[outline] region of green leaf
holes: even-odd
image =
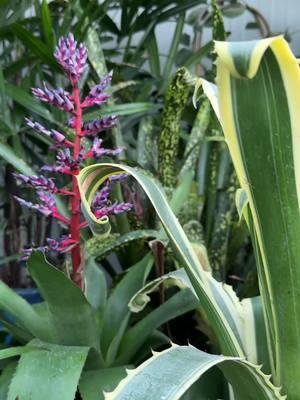
[[[7,396],[11,380],[15,372],[16,368],[16,364],[15,362],[11,362],[3,369],[1,374],[0,377],[0,400],[7,400]]]
[[[41,6],[41,24],[42,22],[43,35],[46,43],[50,50],[53,51],[54,47],[54,36],[53,32],[52,27],[51,17],[48,5],[47,0],[43,0]]]
[[[91,26],[88,30],[86,40],[86,44],[88,51],[88,58],[92,66],[96,72],[98,76],[99,80],[100,79],[105,75],[108,73],[105,59],[100,41],[99,36],[96,30],[92,27]]]
[[[255,364],[263,365],[265,373],[270,373],[267,339],[260,297],[245,299],[240,302],[232,288],[228,285],[219,283],[212,279],[209,280],[213,288],[213,293],[219,305],[229,321],[232,319],[231,323],[233,330],[237,329],[242,342],[247,360]],[[181,289],[188,288],[196,297],[196,293],[184,269],[180,269],[164,275],[149,282],[133,296],[129,303],[129,307],[132,312],[141,312],[146,306],[150,300],[149,294],[157,290],[162,283],[165,289],[175,286]],[[201,309],[201,302],[198,301],[197,308]]]
[[[101,348],[105,354],[108,350],[109,346],[121,327],[124,319],[128,318],[129,309],[128,308],[128,303],[130,299],[143,285],[148,275],[153,264],[153,256],[149,253],[140,261],[129,269],[125,276],[113,291],[108,300],[105,309],[103,317],[101,336]]]
[[[119,236],[110,235],[107,239],[101,239],[96,236],[90,239],[86,243],[86,248],[88,253],[93,256],[99,260],[103,259],[105,257],[109,254],[124,248],[128,245],[133,243],[136,241],[149,240],[157,237],[159,232],[154,230],[141,230],[133,231],[123,235]]]
[[[182,34],[184,26],[185,19],[185,15],[183,12],[178,18],[172,42],[170,47],[165,66],[163,72],[163,82],[164,82],[162,86],[163,88],[167,84],[171,73],[172,67],[174,65],[175,57],[179,47]]]
[[[244,318],[244,329],[245,331],[244,340],[247,341],[247,359],[256,364],[262,365],[262,369],[264,373],[269,374],[272,372],[271,369],[269,355],[268,350],[269,350],[267,341],[266,328],[263,312],[264,312],[262,305],[261,297],[260,296],[256,297],[244,299],[241,302],[243,308]]]
[[[123,116],[135,114],[153,112],[157,110],[159,106],[153,103],[147,102],[134,102],[130,103],[116,104],[107,105],[102,107],[100,112],[96,111],[91,112],[84,115],[84,120],[89,121],[98,117],[99,117],[99,114],[104,115],[114,115]]]
[[[88,301],[92,306],[95,310],[100,311],[104,309],[106,303],[107,291],[107,285],[104,272],[102,270],[97,264],[94,258],[90,257],[86,260],[86,264],[84,270],[85,294]]]
[[[166,92],[164,100],[164,106],[162,115],[161,130],[158,141],[158,163],[159,177],[164,187],[172,188],[176,185],[177,176],[176,165],[180,135],[182,114],[187,102],[190,90],[190,76],[188,72],[185,68],[179,68],[172,78]]]
[[[194,66],[195,64],[200,62],[202,58],[206,56],[212,51],[214,46],[212,41],[210,41],[196,51],[190,56],[186,59],[182,65],[183,66],[187,68],[190,68]]]
[[[125,367],[119,367],[115,368],[110,368],[91,371],[84,372],[81,377],[79,385],[79,390],[83,400],[104,400],[104,396],[103,392],[108,392],[113,390],[126,375],[126,371]]]
[[[184,152],[185,160],[180,172],[181,177],[186,171],[191,171],[194,177],[196,171],[196,165],[199,158],[201,145],[207,131],[211,118],[211,109],[210,102],[206,98],[202,103],[196,115],[192,129]]]
[[[52,54],[52,49],[50,49],[39,39],[27,30],[21,25],[17,23],[13,23],[10,27],[11,32],[17,36],[20,41],[24,44],[25,48],[28,48],[42,60],[56,70],[59,69],[57,64]]]
[[[154,353],[153,357],[142,364],[135,370],[127,371],[128,375],[117,387],[112,393],[107,393],[104,400],[128,400],[135,399],[152,400],[156,398],[162,398],[165,400],[178,400],[206,371],[215,366],[219,367],[232,387],[235,398],[246,400],[270,400],[283,399],[286,397],[281,396],[278,389],[274,387],[270,381],[268,376],[264,375],[258,367],[242,359],[209,354],[201,351],[191,346],[182,346],[172,345],[172,347],[160,353]]]
[[[145,116],[140,119],[138,132],[137,149],[137,161],[140,166],[148,170],[152,170],[155,165],[156,167],[157,161],[157,147],[153,132],[154,125],[154,121],[152,116]]]
[[[300,197],[300,168],[299,159],[300,145],[299,138],[300,74],[297,60],[282,37],[276,37],[263,40],[243,43],[227,43],[217,42],[216,49],[219,56],[217,63],[218,73],[220,116],[225,135],[241,186],[245,190],[249,204],[249,224],[258,264],[258,271],[269,343],[270,357],[274,358],[272,369],[274,382],[283,387],[288,397],[294,398],[300,391],[300,382],[298,378],[298,365],[300,354],[300,319],[300,304],[298,300],[300,289],[300,249],[299,245],[300,229],[299,207]]]
[[[161,190],[147,174],[138,168],[133,168],[125,165],[109,164],[103,163],[84,168],[81,172],[78,178],[79,187],[81,195],[83,212],[85,216],[91,215],[90,205],[94,195],[100,185],[111,175],[126,172],[136,179],[144,190],[154,207],[162,223],[177,254],[179,260],[185,268],[188,275],[200,301],[205,313],[209,319],[211,326],[219,340],[223,352],[227,354],[238,355],[243,355],[243,351],[241,347],[241,341],[238,334],[238,329],[226,304],[227,299],[222,296],[222,291],[218,290],[218,283],[212,279],[210,275],[203,270],[187,238],[178,221],[171,210]],[[220,306],[226,311],[226,318],[225,315]],[[93,222],[97,223],[97,219]]]
[[[0,319],[0,323],[4,328],[4,329],[12,335],[13,335],[14,339],[21,343],[26,343],[32,339],[33,339],[33,335],[31,333],[17,325],[10,323],[3,319]]]
[[[39,351],[33,346],[19,346],[17,347],[13,347],[5,349],[1,349],[0,352],[0,360],[2,360],[8,358],[14,357],[27,353]]]
[[[1,309],[7,312],[15,319],[16,323],[28,333],[45,340],[52,340],[52,333],[49,329],[44,323],[42,319],[39,315],[30,304],[6,285],[2,282],[0,282],[0,309]]]
[[[168,321],[173,319],[195,309],[199,304],[197,297],[188,289],[183,289],[174,295],[154,310],[147,315],[140,321],[130,328],[123,338],[120,347],[119,357],[116,361],[117,366],[129,362],[135,356],[138,351],[155,330]]]
[[[14,101],[18,103],[27,109],[28,109],[29,113],[34,113],[42,117],[51,122],[53,122],[53,118],[50,112],[30,95],[22,89],[9,83],[5,83],[5,91],[7,96],[11,97]]]
[[[47,261],[41,252],[34,251],[28,261],[28,267],[29,271],[49,309],[50,317],[54,327],[56,337],[55,339],[56,343],[73,346],[89,346],[99,351],[99,331],[96,324],[94,312],[83,293],[65,274],[55,268]]]
[[[104,75],[108,72],[103,52],[101,43],[97,31],[93,27],[89,27],[86,40],[86,45],[87,45],[89,61],[95,70],[97,74],[99,79],[102,79]],[[116,147],[123,147],[124,145],[119,122],[113,129],[112,127],[112,132],[114,143]],[[108,106],[113,106],[115,101],[111,98],[108,102]],[[96,118],[100,115],[97,115],[91,119]]]
[[[164,288],[166,289],[170,287],[176,286],[181,289],[188,288],[196,295],[189,279],[184,269],[178,269],[180,270],[173,271],[158,278],[150,282],[149,282],[132,297],[129,303],[129,309],[133,312],[139,312],[143,310],[150,300],[149,294],[150,294],[157,290],[162,283],[164,284]]]
[[[23,174],[28,175],[34,175],[35,173],[29,165],[22,159],[17,156],[14,151],[9,145],[2,143],[0,143],[0,156],[10,164],[14,166],[16,170]]]
[[[129,323],[130,318],[130,314],[129,311],[123,319],[122,322],[119,327],[118,331],[111,342],[107,351],[106,355],[105,362],[108,367],[122,365],[127,362],[121,363],[119,363],[115,362],[119,349],[122,339],[124,336]]]
[[[160,79],[160,63],[159,52],[156,37],[155,32],[153,29],[150,34],[149,33],[148,38],[145,44],[149,56],[149,60],[150,70],[152,74],[156,79]]]
[[[24,400],[57,400],[58,396],[63,396],[63,400],[74,400],[78,383],[89,349],[88,347],[80,347],[60,346],[43,342],[36,340],[32,340],[29,345],[41,350],[22,355],[11,383],[8,395],[7,400],[14,400],[17,398]]]

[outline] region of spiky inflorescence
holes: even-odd
[[[57,187],[54,179],[43,176],[26,176],[22,174],[15,174],[16,179],[21,183],[37,190],[37,194],[40,202],[36,204],[17,197],[15,198],[21,205],[39,212],[48,217],[53,217],[62,223],[64,227],[69,229],[70,233],[56,240],[51,238],[46,239],[46,244],[37,249],[44,251],[72,252],[73,280],[82,288],[82,263],[80,249],[80,229],[86,226],[86,223],[81,221],[80,212],[80,195],[76,176],[80,173],[80,165],[87,159],[118,155],[124,149],[107,149],[102,146],[103,141],[96,135],[112,127],[116,122],[116,117],[112,116],[100,118],[83,124],[82,115],[83,109],[105,103],[110,96],[105,92],[109,85],[112,78],[112,73],[104,76],[100,83],[93,87],[82,101],[80,100],[78,82],[87,67],[87,51],[85,46],[76,42],[71,32],[66,38],[61,38],[55,51],[54,55],[57,61],[61,65],[71,84],[72,94],[61,88],[55,89],[49,89],[45,84],[43,89],[36,88],[32,89],[33,95],[38,99],[72,115],[68,122],[69,127],[74,128],[75,140],[68,140],[65,134],[54,129],[48,129],[38,122],[26,118],[26,124],[38,133],[53,139],[55,145],[50,148],[57,150],[55,165],[45,165],[41,171],[48,173],[57,173],[72,177],[72,190]],[[127,211],[133,207],[130,203],[111,203],[109,199],[110,191],[110,185],[125,178],[124,174],[108,178],[101,190],[96,195],[93,204],[93,213],[99,218]],[[71,210],[70,220],[59,213],[55,201],[54,194],[70,196]],[[83,136],[94,136],[89,148],[80,144]],[[31,254],[32,249],[26,249],[24,253],[25,257]]]
[[[59,64],[63,67],[64,70],[67,74],[70,80],[73,85],[81,78],[81,76],[87,67],[87,50],[85,46],[81,43],[78,45],[74,38],[73,34],[71,33],[65,38],[61,37],[54,53],[54,56]]]

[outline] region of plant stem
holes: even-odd
[[[83,283],[81,269],[80,236],[80,195],[76,175],[80,174],[79,173],[79,167],[73,171],[72,180],[72,192],[74,193],[71,200],[71,238],[77,243],[72,249],[72,278],[75,284],[81,288]],[[81,132],[82,126],[82,110],[79,95],[79,90],[76,84],[74,84],[73,89],[73,93],[74,101],[76,109],[75,122],[75,139],[73,151],[73,159],[77,161],[80,151]]]

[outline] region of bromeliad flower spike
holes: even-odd
[[[72,278],[77,285],[82,288],[82,274],[83,262],[81,254],[80,237],[80,229],[88,226],[81,218],[80,209],[81,201],[76,177],[84,160],[92,158],[98,158],[104,155],[114,156],[120,153],[123,149],[105,149],[102,145],[102,141],[97,135],[113,126],[116,121],[116,117],[103,117],[87,123],[83,123],[82,116],[83,110],[89,107],[98,106],[106,102],[110,95],[105,92],[112,78],[111,73],[106,76],[94,87],[90,90],[88,95],[81,101],[78,83],[83,73],[87,68],[87,50],[85,46],[76,42],[71,32],[66,38],[61,38],[55,51],[54,55],[70,82],[72,90],[70,93],[61,88],[51,89],[44,85],[44,89],[36,88],[32,89],[33,95],[39,100],[70,114],[68,118],[68,126],[74,129],[74,141],[68,140],[63,133],[52,129],[47,129],[40,123],[27,118],[25,123],[39,134],[47,136],[53,140],[54,144],[51,148],[57,150],[55,165],[41,167],[44,173],[58,173],[71,177],[71,190],[57,187],[54,179],[43,176],[27,176],[19,174],[15,174],[16,179],[21,183],[37,190],[37,195],[41,203],[34,204],[23,199],[16,197],[20,204],[41,213],[45,216],[54,218],[62,224],[62,226],[70,232],[57,240],[50,238],[46,239],[46,244],[37,249],[44,251],[71,252],[73,274]],[[104,183],[103,187],[96,195],[93,204],[93,212],[97,218],[121,213],[130,210],[133,206],[129,203],[109,203],[110,185],[125,178],[124,174],[120,175],[112,177]],[[55,195],[69,196],[70,200],[71,217],[67,218],[60,214],[56,206]],[[81,141],[84,136],[92,139],[89,149],[82,145]],[[23,256],[27,257],[33,249],[26,249]]]

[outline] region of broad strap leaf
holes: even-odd
[[[238,330],[233,327],[224,314],[217,302],[222,301],[221,296],[215,296],[214,291],[214,284],[210,284],[211,277],[202,268],[184,232],[166,200],[161,189],[147,173],[137,168],[133,168],[125,165],[103,163],[87,167],[82,170],[78,177],[79,186],[82,202],[82,209],[84,214],[89,220],[93,218],[93,224],[98,222],[91,212],[90,205],[97,189],[109,176],[126,172],[136,179],[141,186],[152,203],[165,230],[178,256],[190,279],[212,328],[219,339],[222,350],[225,354],[234,355],[244,355],[241,342],[238,336]]]
[[[28,261],[28,265],[29,271],[47,305],[49,311],[49,315],[53,325],[55,333],[55,342],[63,345],[78,346],[89,346],[99,351],[99,329],[97,328],[94,311],[81,290],[63,273],[54,267],[47,261],[41,252],[34,251]]]
[[[172,347],[160,353],[154,353],[154,356],[142,364],[137,369],[127,371],[128,375],[117,387],[114,391],[105,395],[105,400],[130,400],[135,399],[152,400],[158,398],[166,400],[177,400],[207,371],[216,366],[220,368],[227,380],[231,385],[234,392],[235,398],[246,400],[268,400],[285,399],[280,394],[279,389],[275,388],[270,381],[269,377],[263,374],[260,368],[242,359],[209,354],[201,351],[191,346],[182,346],[172,345]]]
[[[17,398],[24,400],[54,400],[62,396],[64,400],[74,400],[78,383],[89,349],[88,347],[81,347],[63,346],[46,343],[35,339],[29,343],[29,346],[33,346],[40,351],[29,352],[21,356],[17,368],[10,385],[7,400],[14,400]]]
[[[217,81],[219,92],[220,117],[224,132],[240,183],[247,195],[253,228],[252,236],[256,250],[261,290],[267,324],[270,350],[273,344],[274,361],[273,370],[275,382],[282,385],[290,397],[300,393],[299,365],[300,349],[300,248],[299,244],[300,230],[299,206],[300,200],[300,119],[299,115],[300,99],[300,73],[298,63],[282,36],[258,41],[235,43],[216,42],[216,50],[218,55],[217,68]]]

